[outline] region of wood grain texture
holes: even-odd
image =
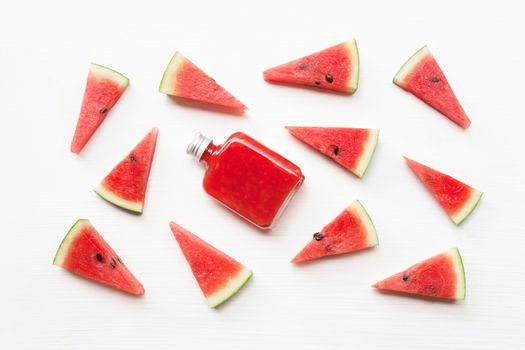
[[[525,48],[524,2],[442,1],[436,6],[416,1],[342,1],[260,2],[147,2],[140,5],[100,2],[32,1],[6,3],[0,23],[2,120],[4,125],[0,144],[6,151],[2,157],[2,237],[0,305],[0,348],[7,349],[379,349],[525,349],[522,320],[525,313],[523,266],[524,225],[523,221],[525,125],[523,95]],[[263,233],[237,218],[205,195],[201,188],[203,169],[183,152],[197,130],[220,142],[236,130],[244,131],[299,164],[307,179],[274,231]],[[147,289],[144,298],[134,298],[76,277],[51,265],[54,253],[70,225],[79,217],[89,218]],[[362,66],[359,90],[351,97],[267,84],[261,77],[264,69],[354,37],[358,40]],[[253,269],[254,277],[240,293],[217,310],[209,309],[167,225],[175,220]],[[381,294],[371,289],[371,284],[420,260],[454,246],[460,247],[467,275],[466,302],[446,303]],[[358,197],[376,224],[381,246],[369,251],[297,267],[288,263],[314,233]],[[156,91],[163,71],[175,50],[183,52],[250,108],[244,118],[183,106]],[[394,74],[407,57],[424,44],[429,45],[473,123],[466,132],[390,82]],[[153,125],[161,128],[143,216],[131,215],[103,201],[91,190]],[[290,137],[283,125],[308,125],[380,128],[379,146],[364,179],[360,180]],[[129,77],[131,85],[79,157],[68,150],[81,102],[88,66],[91,61],[113,67]],[[403,154],[446,172],[485,192],[478,207],[460,228],[455,226],[404,164]]]

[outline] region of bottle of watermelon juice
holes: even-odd
[[[271,229],[284,210],[294,194],[300,186],[304,179],[301,169],[296,165],[242,132],[237,132],[231,135],[222,145],[215,145],[210,138],[198,133],[188,147],[186,152],[194,157],[206,166],[203,182],[203,188],[209,195],[228,208],[261,229]]]

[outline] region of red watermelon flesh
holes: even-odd
[[[216,307],[228,299],[244,286],[252,275],[252,271],[234,259],[212,246],[182,227],[171,221],[170,227],[203,293],[211,307]]]
[[[94,190],[98,194],[103,198],[113,204],[125,209],[138,213],[142,213],[149,176],[150,171],[155,151],[158,132],[158,128],[153,128],[131,152],[118,164],[113,169],[101,182]]]
[[[134,295],[142,295],[145,291],[141,283],[135,278],[115,252],[91,224],[87,219],[79,219],[71,228],[63,240],[54,258],[53,264],[61,267],[73,273],[100,283],[108,285]]]
[[[368,214],[359,201],[355,201],[319,232],[313,235],[312,239],[292,261],[294,263],[298,263],[318,259],[327,256],[352,252],[372,247],[378,245],[378,237],[374,226]]]
[[[392,291],[438,298],[464,300],[466,287],[464,269],[460,254],[458,248],[453,248],[445,252],[423,261],[409,268],[375,284],[374,287],[380,290]]]
[[[348,128],[334,127],[311,127],[287,126],[288,131],[296,138],[337,162],[342,166],[359,177],[363,176],[372,158],[378,140],[379,130],[373,129]]]
[[[405,157],[407,164],[414,173],[432,194],[446,212],[456,224],[460,224],[473,211],[480,199],[483,193],[452,177]]]
[[[83,148],[106,117],[111,109],[119,99],[129,84],[128,78],[121,74],[109,68],[91,62],[82,104],[82,105],[75,132],[71,145],[71,152],[78,154]]]
[[[394,83],[422,100],[440,112],[462,128],[468,128],[471,122],[460,104],[441,69],[426,45],[411,57],[401,68],[394,78]]]
[[[238,100],[225,89],[198,67],[180,53],[176,52],[169,63],[165,71],[160,84],[159,91],[168,95],[175,96],[222,106],[230,109],[242,111],[246,109],[246,106]]]
[[[358,86],[359,76],[359,55],[355,38],[343,43],[336,45],[315,53],[266,70],[263,74],[265,80],[271,82],[314,87],[350,94],[354,93]]]

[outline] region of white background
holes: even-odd
[[[2,5],[0,27],[2,150],[2,201],[0,317],[0,349],[388,349],[516,349],[525,347],[524,318],[525,309],[523,183],[525,52],[524,1],[427,2],[419,1],[387,1],[213,2],[173,1],[143,1],[139,7],[128,2],[14,1]],[[262,233],[213,202],[200,187],[204,169],[185,154],[185,147],[197,130],[220,142],[237,129],[246,132],[300,165],[306,176],[305,183],[274,230]],[[79,217],[89,218],[146,287],[146,294],[138,299],[75,276],[51,264],[55,251],[70,226]],[[261,77],[264,69],[355,37],[362,57],[359,90],[351,97],[267,84]],[[173,219],[255,270],[253,278],[234,298],[217,310],[209,309],[167,225]],[[369,285],[418,261],[457,245],[462,253],[467,276],[467,297],[464,302],[446,303],[377,293]],[[375,221],[381,246],[365,252],[325,260],[300,267],[288,263],[311,236],[355,199],[359,198]],[[165,66],[176,49],[182,52],[250,107],[245,116],[239,117],[181,105],[156,91]],[[380,128],[379,148],[364,178],[360,180],[291,137],[282,126],[286,124]],[[439,62],[473,123],[470,129],[463,130],[390,82],[403,61],[427,43]],[[143,216],[134,216],[103,201],[91,190],[154,125],[160,132]],[[131,85],[79,157],[68,151],[80,107],[88,65],[92,61],[114,68],[129,76]],[[404,164],[404,154],[463,180],[486,193],[477,208],[462,226],[456,227]]]

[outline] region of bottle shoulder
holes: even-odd
[[[236,132],[230,136],[222,146],[226,148],[236,144],[241,144],[255,152],[259,153],[263,156],[270,159],[275,163],[279,164],[281,167],[285,168],[299,176],[303,176],[301,169],[295,164],[284,157],[280,154],[274,151],[256,140],[250,136],[242,132]]]

